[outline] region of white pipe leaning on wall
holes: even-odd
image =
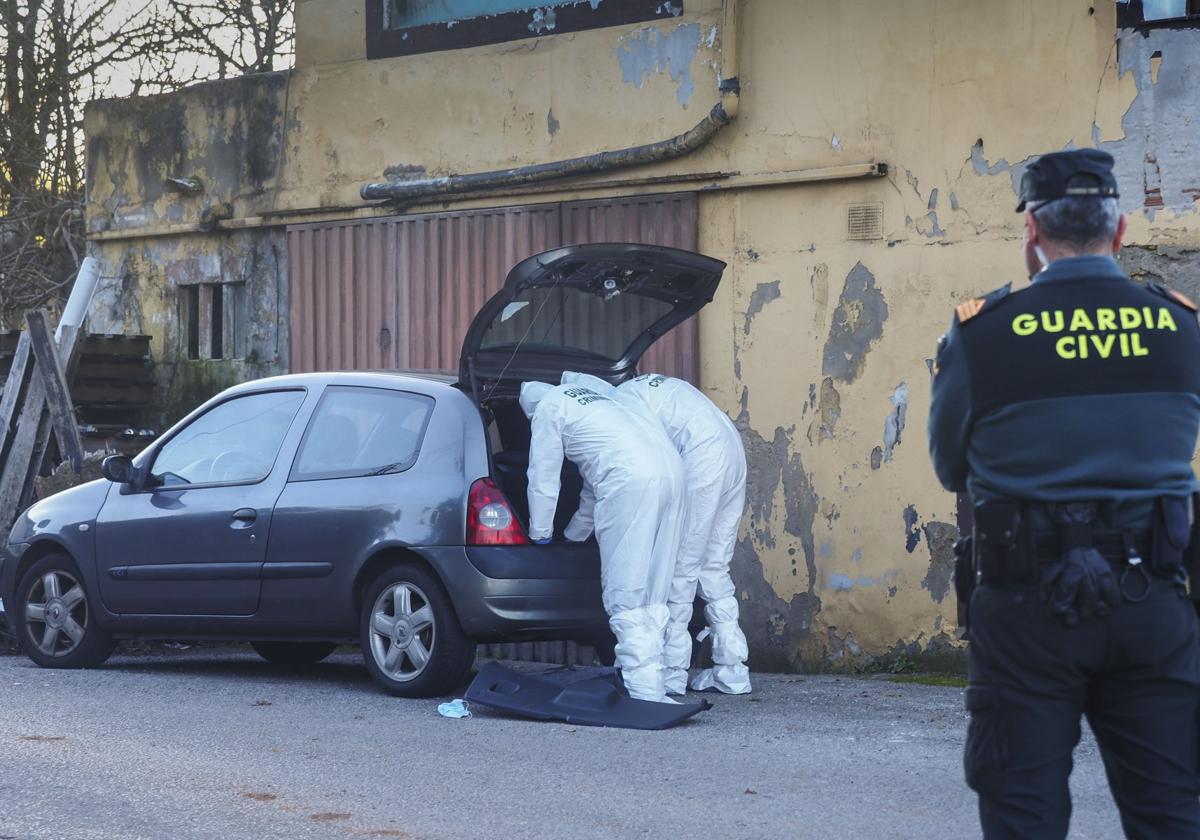
[[[84,321],[99,280],[99,263],[94,257],[86,257],[80,267],[55,333],[55,342],[61,342],[63,327],[79,328]]]

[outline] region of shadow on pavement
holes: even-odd
[[[269,663],[259,659],[252,654],[234,650],[177,652],[144,656],[117,655],[100,668],[112,672],[154,674],[172,676],[186,676],[225,677],[238,680],[268,679],[273,682],[331,684],[377,691],[359,656],[351,652],[336,654],[328,660],[310,665],[284,665]]]

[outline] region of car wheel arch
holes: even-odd
[[[421,567],[438,580],[445,588],[445,582],[435,566],[418,552],[411,549],[393,546],[381,549],[368,557],[359,569],[356,575],[353,588],[353,605],[356,616],[361,609],[367,590],[378,577],[387,570],[401,566]]]
[[[80,565],[80,559],[67,546],[51,537],[44,537],[30,544],[16,564],[11,579],[11,584],[14,596],[19,583],[30,567],[48,555],[61,553],[67,555],[76,565]],[[81,581],[86,589],[91,590],[90,582],[84,574],[84,580]]]

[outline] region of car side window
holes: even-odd
[[[434,403],[434,399],[418,394],[371,387],[329,386],[311,420],[293,467],[291,480],[296,481],[381,475],[406,470],[415,463]]]
[[[262,480],[269,475],[285,436],[305,396],[304,391],[291,390],[254,394],[235,398],[219,404],[196,419],[167,441],[155,457],[151,471],[156,486],[208,484],[250,483]]]

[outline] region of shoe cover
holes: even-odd
[[[713,689],[725,694],[735,695],[751,693],[751,688],[748,670],[744,664],[740,666],[718,666],[700,671],[691,679],[690,686],[692,690],[700,692]],[[720,671],[722,676],[717,676]]]
[[[662,631],[665,626],[668,614],[664,604],[626,610],[615,614],[610,619],[610,626],[617,640],[615,651],[615,664],[620,671],[626,688],[632,698],[657,702],[668,702],[665,691],[662,663]]]
[[[724,693],[735,694],[749,693],[751,689],[749,675],[745,662],[748,657],[748,647],[746,639],[738,623],[739,607],[736,597],[727,597],[706,604],[705,611],[713,639],[713,655],[714,666],[711,677],[713,686]]]
[[[693,599],[681,600],[668,603],[669,619],[665,634],[664,655],[665,683],[667,694],[682,695],[686,693],[689,668],[691,659],[692,643],[689,626],[694,604]],[[694,597],[695,586],[693,582],[691,589]]]

